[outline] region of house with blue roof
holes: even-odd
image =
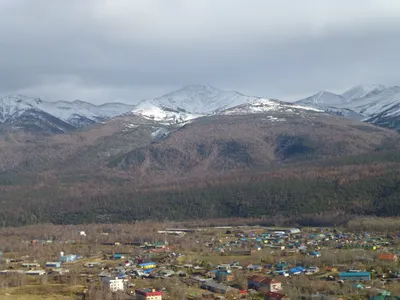
[[[156,268],[157,266],[158,265],[154,262],[144,262],[146,263],[141,263],[140,262],[139,267],[145,270],[152,269]]]
[[[348,281],[367,281],[371,280],[371,273],[369,272],[340,272],[339,275],[339,280]]]

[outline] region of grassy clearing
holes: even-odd
[[[253,261],[257,260],[251,257],[253,256],[244,256],[246,255],[240,256],[225,256],[219,255],[221,256],[202,256],[200,257],[200,261],[206,261],[213,264],[229,264],[233,262],[238,262],[243,264],[255,262]]]
[[[43,299],[46,300],[67,300],[78,299],[77,293],[83,291],[83,286],[72,286],[61,284],[44,284],[40,285],[28,285],[21,287],[16,287],[4,289],[0,289],[0,300],[6,299],[27,300]]]
[[[44,295],[24,294],[19,294],[15,295],[13,294],[7,295],[3,294],[5,295],[0,295],[0,300],[6,299],[19,300],[73,300],[78,299],[75,295],[75,297],[70,296],[58,295]]]

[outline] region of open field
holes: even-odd
[[[28,285],[20,287],[15,287],[3,289],[0,290],[0,299],[27,300],[35,299],[56,300],[70,300],[77,299],[77,293],[83,291],[83,286],[72,286],[65,284],[36,284],[34,285]]]

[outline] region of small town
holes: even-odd
[[[151,228],[142,234],[135,235],[135,225],[130,231],[117,227],[96,225],[80,231],[77,226],[69,226],[67,231],[59,234],[60,237],[70,235],[71,239],[42,239],[22,240],[11,234],[2,238],[0,257],[0,299],[143,299],[150,300],[173,299],[264,299],[268,300],[293,299],[400,299],[400,268],[398,260],[400,236],[388,233],[358,232],[335,228],[239,226],[225,226],[182,228]]]
[[[400,0],[8,0],[0,1],[0,300],[392,300],[400,298]]]

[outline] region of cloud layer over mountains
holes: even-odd
[[[351,1],[341,0],[268,1],[206,0],[196,1],[130,0],[76,0],[64,1],[42,0],[0,1],[0,35],[2,54],[0,58],[0,95],[19,93],[42,97],[49,100],[67,100],[82,99],[96,103],[120,101],[133,103],[165,93],[190,83],[209,83],[225,89],[240,90],[247,94],[278,98],[284,100],[295,100],[319,90],[341,91],[357,83],[384,83],[388,85],[398,84],[400,41],[400,3],[396,0],[355,0]]]

